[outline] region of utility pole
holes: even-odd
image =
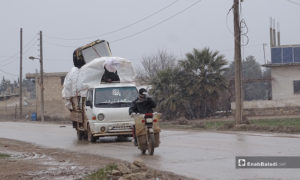
[[[19,86],[19,93],[20,101],[19,99],[20,113],[20,120],[22,117],[22,110],[23,104],[22,89],[22,60],[23,56],[22,58],[23,52],[23,30],[21,27],[20,32],[20,75],[19,79],[20,77]]]
[[[273,32],[272,27],[273,21],[271,16],[270,19],[270,47],[273,47],[274,46],[273,39]]]
[[[234,2],[233,8],[234,18],[234,42],[235,52],[234,56],[235,62],[235,96],[236,94],[235,101],[236,107],[235,118],[236,124],[241,124],[242,120],[242,112],[243,106],[242,93],[242,82],[241,63],[241,31],[240,26],[239,7],[239,0],[233,0]]]
[[[44,122],[44,90],[43,75],[43,49],[42,42],[43,44],[42,39],[42,31],[40,31],[40,59],[39,57],[40,63],[40,69],[41,83],[40,81],[41,85],[40,87],[41,89],[41,122]]]
[[[263,47],[264,55],[264,61],[266,65],[267,63],[265,52],[265,46],[267,46],[267,44],[265,43],[263,43]]]
[[[277,26],[277,39],[278,41],[277,45],[280,46],[281,45],[280,38],[280,26],[278,21]]]
[[[273,31],[272,29],[273,33],[273,45],[276,46],[277,46],[276,43],[277,43],[276,40],[276,28],[275,30],[276,26],[275,23],[275,19],[273,19],[273,26],[272,27]]]
[[[36,107],[36,119],[37,121],[38,109],[38,97],[37,96],[38,90],[37,85],[35,89],[35,93],[36,103],[35,101],[36,105],[35,109]],[[38,83],[38,72],[36,68],[35,73],[35,83]]]

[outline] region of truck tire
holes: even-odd
[[[85,135],[83,131],[77,130],[77,138],[79,141],[84,140],[84,137]]]
[[[141,150],[142,155],[145,155],[146,153],[146,149],[142,149],[144,150]]]
[[[117,136],[117,139],[115,139],[119,142],[129,141],[128,140],[128,136],[120,135],[122,136]]]
[[[93,143],[96,142],[97,138],[93,136],[93,135],[90,129],[89,124],[88,127],[88,131],[87,135],[88,141]]]

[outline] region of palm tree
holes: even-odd
[[[179,84],[178,83],[178,79],[180,75],[181,72],[180,72],[179,68],[166,68],[168,69],[158,71],[156,75],[153,77],[151,82],[152,88],[150,92],[154,97],[158,105],[157,109],[159,112],[163,112],[164,118],[167,119],[174,119],[179,116],[185,111],[182,107],[182,105],[183,99],[181,95],[181,88]]]
[[[186,95],[185,99],[189,101],[193,113],[192,118],[197,118],[209,115],[210,113],[214,112],[218,98],[221,90],[226,89],[226,80],[223,75],[226,68],[224,67],[227,63],[223,55],[219,55],[219,51],[210,51],[209,48],[205,48],[201,50],[193,49],[193,53],[187,53],[186,58],[178,63],[183,69],[186,75],[185,81],[183,81],[183,86],[185,89]]]

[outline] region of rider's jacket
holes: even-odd
[[[129,109],[129,114],[136,113],[144,114],[147,113],[153,113],[153,110],[152,109],[156,107],[156,103],[151,99],[153,98],[147,97],[145,98],[138,98],[132,102],[132,104],[130,108]]]

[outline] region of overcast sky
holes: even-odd
[[[155,54],[159,49],[168,51],[181,59],[194,48],[201,49],[205,47],[220,51],[230,63],[233,59],[233,27],[232,23],[233,19],[232,13],[227,14],[234,0],[153,0],[149,1],[141,0],[41,0],[1,0],[0,13],[0,77],[4,76],[8,79],[18,79],[19,70],[20,28],[23,28],[24,65],[23,74],[39,70],[39,63],[28,59],[29,55],[38,57],[39,53],[38,32],[43,31],[44,68],[45,72],[67,72],[73,67],[72,56],[74,49],[97,39],[104,39],[110,42],[113,55],[126,58],[133,61],[135,65],[139,65],[142,57]],[[273,17],[280,23],[281,39],[281,44],[300,44],[300,25],[299,21],[300,13],[300,0],[245,0],[242,4],[242,16],[247,24],[249,43],[243,49],[243,57],[254,55],[260,64],[264,64],[263,43],[267,43],[266,56],[270,60],[269,39],[269,18]]]

